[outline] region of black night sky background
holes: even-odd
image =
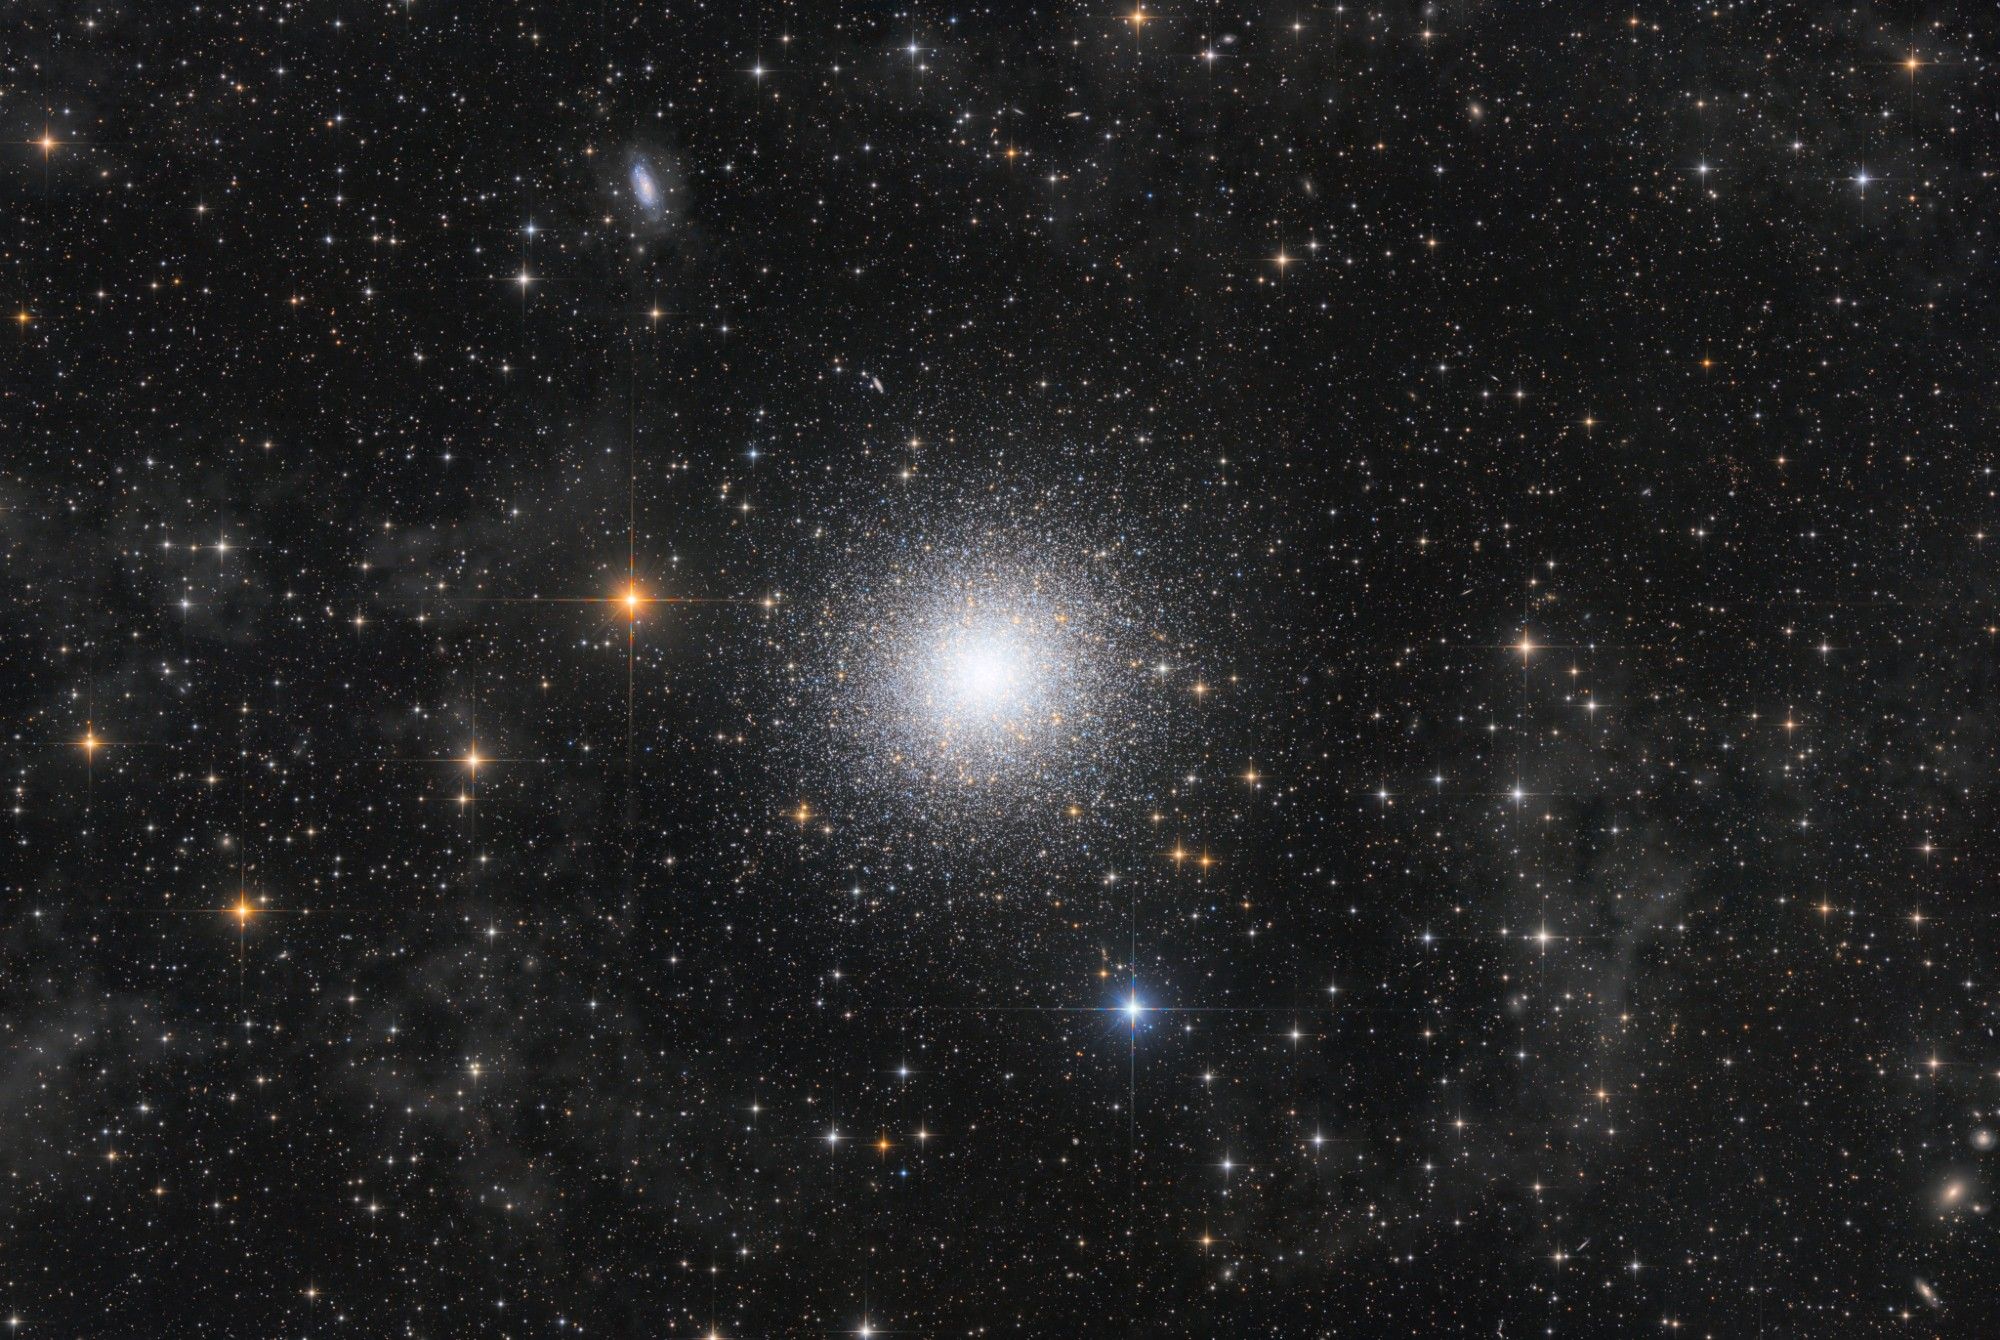
[[[29,1337],[1980,1336],[2000,1331],[2000,920],[1993,884],[2000,727],[2000,453],[1993,410],[2000,16],[1985,5],[1406,3],[1020,5],[222,0],[218,3],[13,3],[0,10],[0,521],[8,859],[0,863],[0,1325]]]

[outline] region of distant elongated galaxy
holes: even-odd
[[[1114,4],[1088,6],[221,4],[14,7],[0,51],[6,376],[0,383],[7,853],[0,875],[0,1323],[32,1337],[1593,1337],[1987,1336],[2000,1332],[1993,1207],[2000,1192],[2000,946],[1991,891],[2000,733],[2000,463],[1992,402],[1997,16],[1987,7]]]
[[[642,237],[657,237],[675,222],[684,189],[679,178],[679,170],[669,154],[642,144],[626,146],[622,153],[623,174],[616,190],[629,226]]]

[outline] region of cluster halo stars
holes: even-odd
[[[976,508],[938,523],[918,514],[916,539],[845,561],[822,575],[823,592],[784,607],[782,654],[813,729],[799,741],[797,786],[815,794],[850,796],[844,807],[879,814],[916,812],[948,827],[983,816],[962,835],[1104,813],[1105,806],[1134,807],[1141,792],[1179,767],[1171,742],[1201,721],[1192,633],[1202,622],[1197,608],[1178,609],[1164,597],[1176,589],[1118,546],[1092,542],[1092,525],[1066,509],[1050,508],[1024,522]]]

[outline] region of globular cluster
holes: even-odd
[[[1160,786],[1203,725],[1192,713],[1209,689],[1201,681],[1205,599],[1166,563],[1130,542],[1113,515],[1092,515],[1061,487],[1023,498],[950,488],[934,502],[925,483],[894,499],[816,526],[793,570],[799,577],[774,624],[771,665],[790,713],[797,776],[861,822],[884,819],[980,844],[1059,826],[1068,818],[1134,803]]]
[[[1117,3],[1113,5],[205,3],[14,5],[0,49],[0,343],[0,677],[8,710],[0,906],[0,1324],[21,1337],[1984,1336],[1999,1332],[2000,994],[1993,865],[2000,726],[2000,439],[1992,406],[1999,19],[1980,6]]]

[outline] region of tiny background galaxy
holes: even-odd
[[[2000,23],[1985,5],[1146,4],[34,3],[7,6],[0,60],[6,858],[0,880],[0,1323],[28,1337],[1979,1336],[2000,1333],[2000,931],[1994,881],[2000,663],[1994,313]]]

